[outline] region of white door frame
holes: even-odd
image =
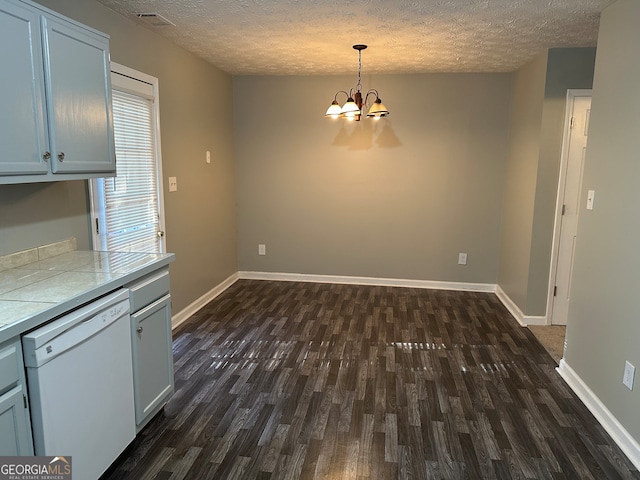
[[[567,166],[570,144],[571,126],[571,122],[574,112],[574,101],[576,97],[592,97],[592,89],[568,89],[566,99],[562,150],[559,174],[554,225],[550,271],[548,285],[548,291],[546,311],[546,324],[551,325],[554,301],[554,294],[557,271],[557,264],[561,230],[562,220],[562,214],[565,192],[565,186],[567,171]]]

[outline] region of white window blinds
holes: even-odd
[[[144,97],[120,91],[114,89],[112,93],[117,175],[113,178],[98,179],[95,183],[97,206],[95,215],[99,250],[142,252],[159,252],[162,244],[158,240],[159,223],[158,200],[158,190],[156,182],[156,157],[154,131],[154,108],[153,101]]]

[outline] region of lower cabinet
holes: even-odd
[[[135,423],[136,434],[161,410],[174,391],[170,285],[168,268],[163,268],[124,286],[129,289],[131,329]],[[34,456],[34,449],[29,408],[29,399],[24,364],[21,338],[17,337],[0,344],[0,456]]]
[[[21,456],[34,454],[26,392],[21,343],[19,338],[0,347],[0,456]]]
[[[168,272],[164,271],[129,286],[132,309],[131,319],[135,414],[137,431],[141,430],[148,422],[164,405],[174,391],[174,382],[171,325],[171,298],[169,292]]]

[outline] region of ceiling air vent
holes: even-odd
[[[171,26],[175,26],[175,24],[167,19],[161,15],[157,13],[136,13],[136,17],[141,21],[146,24],[150,26],[156,27]]]

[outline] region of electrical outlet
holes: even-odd
[[[635,368],[632,364],[625,360],[625,365],[623,377],[623,383],[629,390],[633,389],[634,378],[635,374]]]
[[[467,253],[459,253],[458,264],[461,265],[466,265],[467,263]]]
[[[266,255],[266,245],[264,244],[258,244],[258,255],[262,256]]]

